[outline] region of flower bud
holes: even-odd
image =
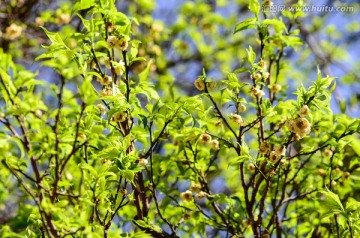
[[[326,171],[323,169],[319,169],[318,172],[319,175],[323,177],[326,175]]]
[[[204,133],[200,135],[200,141],[204,143],[211,143],[211,136],[205,133]]]
[[[285,156],[286,151],[286,147],[284,146],[279,146],[275,147],[275,152],[277,156],[282,157],[280,156]]]
[[[185,213],[183,218],[185,221],[190,219],[191,218],[191,214],[189,213]]]
[[[298,114],[303,117],[308,115],[309,113],[309,109],[307,105],[305,105],[299,110]]]
[[[236,123],[237,124],[241,126],[243,126],[244,122],[241,116],[237,114],[231,114],[230,117],[230,119]]]
[[[220,121],[216,121],[215,123],[215,127],[216,126],[218,127],[222,125],[222,122]]]
[[[41,110],[40,109],[36,109],[38,110],[35,110],[35,115],[39,118],[41,118],[43,114]]]
[[[157,66],[155,64],[151,64],[150,69],[151,72],[155,72],[157,70]]]
[[[143,167],[146,167],[147,163],[148,165],[148,161],[149,160],[145,159],[141,158],[143,159],[139,159],[138,164]]]
[[[180,198],[183,200],[187,201],[191,201],[193,197],[192,196],[192,192],[189,190],[186,191],[181,193],[180,194]]]
[[[270,170],[269,176],[272,177],[277,173],[275,172],[277,171],[273,170],[271,172]]]
[[[290,131],[297,134],[300,139],[306,135],[310,134],[311,130],[311,125],[307,119],[305,118],[298,118],[296,119],[288,120],[286,123],[286,124]]]
[[[249,163],[248,165],[247,163],[247,169],[251,171],[254,171],[255,169],[255,165],[253,163]]]
[[[113,64],[115,68],[115,73],[121,76],[121,74],[122,76],[125,70],[125,64],[123,60],[121,60],[117,63],[118,62],[114,62]]]
[[[115,48],[117,46],[118,42],[118,38],[115,36],[109,36],[107,40],[107,44],[109,48]]]
[[[117,45],[114,47],[120,49],[122,51],[126,51],[128,47],[128,40],[124,37],[121,38],[117,41]]]
[[[106,68],[110,69],[111,67],[111,62],[110,58],[107,58],[105,62],[105,64]]]
[[[107,22],[107,26],[106,24],[107,30],[109,33],[116,29],[115,25],[110,22]]]
[[[247,110],[245,109],[247,109],[245,105],[240,103],[241,104],[239,104],[237,109],[239,113],[241,113],[245,111]]]
[[[268,72],[264,72],[266,73],[263,73],[262,77],[264,80],[265,81],[270,77],[270,73]]]
[[[45,25],[44,24],[43,20],[39,17],[36,17],[35,20],[36,25],[41,26]]]
[[[153,23],[151,27],[152,30],[156,32],[160,32],[163,31],[164,28],[162,24],[160,23]]]
[[[103,105],[99,103],[100,104],[97,104],[98,109],[99,109],[101,114],[105,114],[106,110],[106,109]]]
[[[282,166],[286,165],[286,161],[287,163],[286,159],[281,159],[280,162],[280,166]]]
[[[150,183],[148,183],[147,186],[148,189],[152,191],[153,189],[153,185]]]
[[[262,59],[261,59],[258,64],[261,68],[261,69],[266,70],[266,62]]]
[[[200,191],[200,192],[195,195],[195,196],[197,199],[201,199],[207,196],[208,194],[206,192]]]
[[[331,157],[333,154],[332,150],[328,149],[327,148],[324,152],[324,156],[329,157]]]
[[[111,161],[110,161],[106,159],[101,159],[101,164],[106,165],[107,164],[111,164]]]
[[[270,0],[264,0],[263,3],[264,6],[272,6],[273,4],[274,3]]]
[[[195,80],[194,84],[196,88],[200,91],[203,91],[205,89],[205,85],[202,79],[199,78]]]
[[[11,25],[6,28],[6,32],[7,36],[10,40],[13,40],[17,38],[21,35],[22,31],[22,27],[17,25],[14,23],[11,24]]]
[[[71,16],[68,14],[67,14],[64,13],[60,14],[56,20],[57,24],[61,25],[64,24],[68,24],[71,20]]]
[[[220,148],[219,149],[219,144],[218,140],[213,140],[211,141],[212,149],[215,150],[219,150]]]
[[[286,121],[285,124],[288,129],[292,132],[295,133],[295,125],[294,120],[290,119]]]
[[[126,194],[127,196],[128,191],[126,189],[122,188],[121,190],[120,188],[120,193],[125,196]]]
[[[278,84],[276,84],[272,86],[272,92],[277,93],[282,89],[282,86]]]
[[[263,141],[260,145],[259,152],[262,154],[266,154],[270,148],[270,146],[268,142],[267,141]]]
[[[310,124],[309,121],[305,118],[298,118],[294,120],[296,128],[295,129],[295,130],[299,130],[301,131],[307,129],[309,126],[310,128]]]
[[[111,96],[112,95],[112,91],[111,88],[104,88],[104,89],[100,91],[100,95],[103,96]]]
[[[259,99],[265,95],[264,91],[259,89],[255,87],[253,87],[250,92],[252,97],[256,98],[260,98]]]
[[[191,184],[190,191],[193,192],[199,192],[201,188],[201,184],[193,184],[192,186]]]
[[[213,81],[209,82],[207,86],[209,90],[213,90],[216,86],[216,81],[212,80]]]
[[[349,178],[351,174],[348,172],[344,172],[343,175],[344,180],[345,179]]]
[[[271,162],[274,162],[272,163],[276,162],[279,157],[277,155],[275,151],[271,151],[270,154],[269,158]]]
[[[111,77],[107,75],[106,75],[101,79],[100,84],[106,86],[112,83],[112,77]]]
[[[262,75],[259,73],[254,73],[253,72],[252,77],[255,81],[262,79]]]
[[[245,219],[243,221],[242,219],[242,224],[246,227],[248,227],[251,223],[249,220]]]
[[[96,69],[97,67],[96,62],[93,60],[88,60],[87,63],[89,65],[90,69]]]
[[[126,121],[128,117],[128,113],[126,112],[118,112],[114,114],[114,121],[119,122],[124,122]]]

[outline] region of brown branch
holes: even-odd
[[[316,189],[309,192],[306,192],[296,196],[289,197],[283,200],[282,203],[282,204],[290,202],[296,200],[301,199],[305,197],[310,194],[319,191]]]
[[[208,84],[204,83],[205,87],[205,92],[207,97],[209,98],[215,109],[215,111],[217,114],[222,120],[228,129],[231,131],[235,138],[237,138],[238,137],[236,133],[232,127],[229,124],[226,119],[223,115],[213,98],[208,90],[207,85]]]

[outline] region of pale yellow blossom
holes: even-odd
[[[212,149],[217,150],[219,150],[220,149],[218,140],[213,140],[211,141]]]
[[[205,89],[205,85],[203,80],[199,78],[195,80],[194,84],[195,86],[199,91],[203,91]]]
[[[7,37],[11,40],[13,40],[17,38],[21,35],[22,31],[22,27],[14,23],[11,24],[11,25],[6,28],[6,33]]]
[[[236,123],[237,124],[241,126],[245,123],[244,122],[241,116],[237,114],[231,114],[230,117],[230,119]]]
[[[199,139],[200,139],[201,142],[206,143],[211,143],[211,136],[205,133],[204,133],[202,134],[201,134]]]
[[[183,200],[187,201],[191,201],[192,199],[192,192],[189,190],[186,191],[181,193],[180,194],[180,198]]]

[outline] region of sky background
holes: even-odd
[[[360,82],[353,84],[347,84],[344,77],[350,73],[344,71],[344,68],[349,69],[355,73],[358,81],[360,78],[360,66],[359,62],[360,48],[360,43],[359,38],[355,38],[352,42],[345,42],[343,36],[349,34],[345,26],[351,21],[358,29],[360,33],[360,14],[359,7],[355,7],[354,11],[346,13],[338,12],[330,12],[326,14],[326,24],[324,29],[319,31],[314,37],[314,41],[318,43],[322,40],[329,39],[334,42],[337,47],[341,48],[346,46],[347,51],[345,60],[340,60],[339,64],[329,64],[327,71],[331,77],[336,77],[337,87],[331,101],[331,107],[334,113],[340,113],[338,100],[346,100],[349,105],[350,96],[358,94],[360,98]],[[157,6],[154,12],[154,18],[164,21],[167,25],[171,25],[176,22],[179,9],[183,3],[189,1],[169,0],[157,0]],[[304,1],[310,7],[314,6],[317,10],[320,7],[349,6],[357,1],[351,0],[325,1],[327,0],[311,1]],[[218,13],[225,17],[236,13],[236,7],[233,7],[237,4],[235,0],[230,0],[228,5],[216,8]],[[359,100],[351,106],[347,108],[347,114],[352,117],[359,118],[360,114]],[[299,55],[294,53],[291,59],[297,64],[301,64],[305,68],[317,61],[315,58],[310,58],[304,62],[299,59]],[[308,14],[304,22],[307,27],[311,27],[313,23],[312,19],[316,15],[321,15],[325,12],[315,11]],[[304,85],[309,86],[311,82],[316,79],[317,71],[313,70],[311,78]],[[327,30],[330,26],[340,33],[335,36],[330,35]],[[238,15],[238,22],[248,18],[251,13]],[[273,0],[274,5],[283,5],[285,1],[281,0]],[[292,82],[290,85],[292,90],[296,90],[299,84]],[[222,72],[212,74],[212,76],[221,78]],[[281,14],[277,13],[278,17]],[[324,76],[327,73],[323,72]]]

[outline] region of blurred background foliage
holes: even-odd
[[[160,83],[175,82],[182,91],[190,94],[194,93],[193,80],[200,74],[203,67],[207,70],[209,76],[217,80],[222,79],[224,73],[232,72],[243,65],[247,46],[259,47],[255,30],[249,30],[233,35],[235,25],[252,15],[248,10],[248,0],[210,0],[184,1],[144,0],[130,1],[116,1],[118,10],[132,17],[139,24],[133,24],[134,38],[142,41],[139,54],[148,58],[154,59],[151,69],[156,73],[156,81]],[[333,112],[342,112],[354,117],[360,113],[358,102],[360,97],[359,72],[360,63],[359,58],[360,24],[358,20],[360,16],[358,1],[353,0],[331,1],[289,1],[277,0],[272,2],[276,5],[306,4],[310,6],[351,6],[352,10],[341,12],[329,12],[318,10],[303,13],[294,22],[279,10],[263,16],[282,17],[286,25],[293,24],[295,28],[299,27],[299,36],[305,44],[299,46],[294,49],[285,46],[283,59],[290,59],[283,61],[279,79],[279,83],[295,88],[304,83],[307,87],[310,81],[315,78],[317,64],[326,75],[337,77],[337,87],[332,104]],[[47,44],[47,38],[45,34],[39,27],[44,26],[50,31],[60,31],[64,37],[82,29],[82,24],[78,16],[72,16],[72,11],[75,1],[16,0],[2,0],[0,12],[0,44],[4,51],[13,55],[17,62],[21,63],[27,67],[46,71],[46,68],[40,69],[32,60],[42,52],[41,44]],[[6,30],[12,23],[22,28],[21,35],[13,40],[7,36]],[[146,66],[146,62],[133,66],[136,73],[140,72]],[[65,42],[74,48],[76,41]],[[249,81],[249,75],[244,74],[242,80]],[[51,78],[51,73],[43,74],[46,79]],[[85,9],[82,14],[87,14]]]
[[[247,30],[234,35],[234,25],[252,16],[248,9],[248,0],[197,0],[193,1],[157,0],[122,0],[116,2],[117,9],[131,17],[134,23],[132,26],[133,38],[142,42],[139,48],[139,56],[145,57],[147,61],[138,63],[132,66],[132,71],[139,73],[146,67],[147,62],[152,58],[151,77],[161,94],[167,95],[174,93],[193,95],[197,92],[193,82],[202,72],[202,68],[206,69],[208,77],[218,81],[224,79],[225,75],[245,66],[246,48],[251,45],[256,53],[260,47],[256,30]],[[339,1],[278,1],[273,3],[290,5],[295,3],[322,6],[352,6],[354,11],[344,12],[331,12],[317,11],[304,13],[294,21],[282,12],[270,13],[282,18],[286,26],[294,25],[300,30],[296,32],[304,44],[300,44],[294,48],[288,48],[281,42],[274,40],[272,46],[283,52],[278,81],[286,90],[293,91],[301,85],[309,86],[311,81],[315,80],[318,65],[324,74],[336,77],[337,87],[331,102],[333,113],[344,113],[352,117],[359,117],[360,113],[359,103],[360,95],[360,62],[359,58],[360,50],[360,5],[357,0]],[[26,68],[39,71],[39,78],[52,82],[56,76],[51,69],[34,62],[34,59],[44,51],[41,46],[50,44],[41,26],[51,31],[59,31],[67,46],[75,49],[77,42],[66,37],[82,30],[81,20],[72,11],[76,1],[58,0],[0,0],[0,46],[4,52],[11,54],[16,62],[21,64]],[[0,180],[0,224],[11,224],[14,229],[23,230],[28,224],[28,218],[34,208],[28,205],[28,199],[18,188],[17,182],[10,178],[7,170],[1,169]],[[350,163],[351,158],[360,152],[350,146],[346,146],[344,163]],[[241,73],[239,79],[243,82],[250,82],[249,73]],[[344,188],[343,192],[353,193],[348,189],[354,188],[355,184]],[[295,95],[287,95],[288,98],[295,98]],[[237,185],[229,183],[229,187]],[[268,17],[264,12],[262,17]],[[86,16],[86,9],[82,13]],[[228,180],[225,173],[223,177]]]

